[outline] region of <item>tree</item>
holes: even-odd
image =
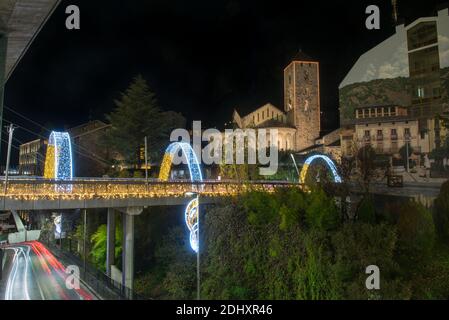
[[[96,232],[91,236],[92,249],[90,253],[93,261],[97,268],[104,271],[106,270],[106,264],[107,242],[107,225],[104,224],[99,226]],[[115,257],[118,262],[122,249],[122,229],[121,225],[119,221],[121,219],[116,219],[115,242]]]
[[[126,162],[139,168],[142,161],[140,156],[144,141],[146,135],[148,138],[148,148],[150,156],[154,159],[159,157],[164,147],[168,144],[171,131],[176,128],[183,128],[185,125],[185,119],[181,114],[170,111],[165,112],[160,108],[153,92],[151,92],[146,81],[139,75],[132,82],[126,92],[121,94],[121,99],[115,101],[116,107],[110,114],[106,116],[112,126],[105,138],[105,142],[124,157]]]
[[[434,212],[434,220],[437,234],[440,239],[445,240],[449,240],[449,181],[446,181],[441,187],[440,193],[438,197],[435,201]]]
[[[415,261],[428,256],[433,248],[435,237],[435,225],[433,220],[432,213],[421,204],[414,201],[410,200],[406,202],[394,205],[390,208],[390,215],[397,227],[398,239],[398,244],[403,257],[407,260]]]
[[[376,221],[376,214],[374,205],[374,201],[372,195],[368,194],[365,194],[358,208],[357,209],[357,216],[359,221],[366,223],[374,224]]]
[[[404,167],[407,168],[407,162],[411,155],[414,151],[409,142],[407,142],[407,144],[401,147],[399,151],[399,153],[404,164]],[[407,146],[408,144],[408,148],[407,150]]]
[[[366,193],[369,189],[369,185],[371,181],[375,176],[375,159],[376,155],[375,151],[370,144],[359,149],[357,153],[358,166],[360,170],[360,178]]]
[[[337,208],[333,199],[327,196],[323,190],[317,187],[310,195],[308,206],[305,211],[305,215],[306,221],[309,227],[320,231],[324,231],[331,230],[337,227],[339,223],[339,213]]]

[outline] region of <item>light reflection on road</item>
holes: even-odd
[[[2,280],[0,282],[0,299],[9,300],[91,300],[95,298],[82,286],[78,289],[71,289],[66,286],[66,280],[68,276],[65,271],[65,268],[47,248],[39,242],[27,242],[3,247],[5,255],[5,261]]]

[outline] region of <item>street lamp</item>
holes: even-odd
[[[197,257],[197,300],[200,300],[200,243],[199,239],[200,231],[200,225],[199,202],[199,193],[195,192],[186,192],[185,196],[194,198],[187,206],[185,212],[185,218],[187,226],[190,231],[190,244],[193,250],[196,251]]]
[[[5,196],[6,196],[8,184],[9,173],[10,159],[11,153],[11,149],[13,134],[14,130],[18,128],[16,127],[11,123],[7,128],[9,135],[8,145],[7,158],[6,168],[4,186],[4,192]]]

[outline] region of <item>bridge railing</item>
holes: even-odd
[[[26,199],[31,200],[34,198],[39,199],[46,198],[50,200],[56,198],[80,199],[113,198],[119,199],[121,198],[138,197],[136,198],[181,196],[189,192],[195,192],[199,193],[203,196],[228,196],[237,194],[252,190],[260,191],[273,192],[276,188],[289,187],[298,187],[298,183],[294,183],[279,181],[248,181],[244,182],[234,181],[215,181],[193,182],[183,180],[166,182],[151,180],[147,182],[143,179],[120,179],[116,180],[108,179],[89,179],[83,180],[79,179],[71,181],[61,181],[38,179],[34,180],[19,179],[17,180],[9,180],[6,193],[2,195],[11,198]]]

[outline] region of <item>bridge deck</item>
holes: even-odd
[[[110,179],[92,179],[68,181],[39,180],[13,180],[8,183],[6,194],[0,197],[0,210],[55,210],[93,208],[116,208],[169,205],[179,205],[186,204],[190,199],[185,193],[195,192],[200,194],[202,203],[213,203],[219,201],[225,197],[234,196],[249,190],[272,192],[277,188],[288,187],[300,187],[299,184],[284,182],[271,182],[267,181],[251,182],[221,181],[210,181],[193,183],[188,181],[173,181],[169,182],[151,181],[147,182],[141,179],[114,180]]]

